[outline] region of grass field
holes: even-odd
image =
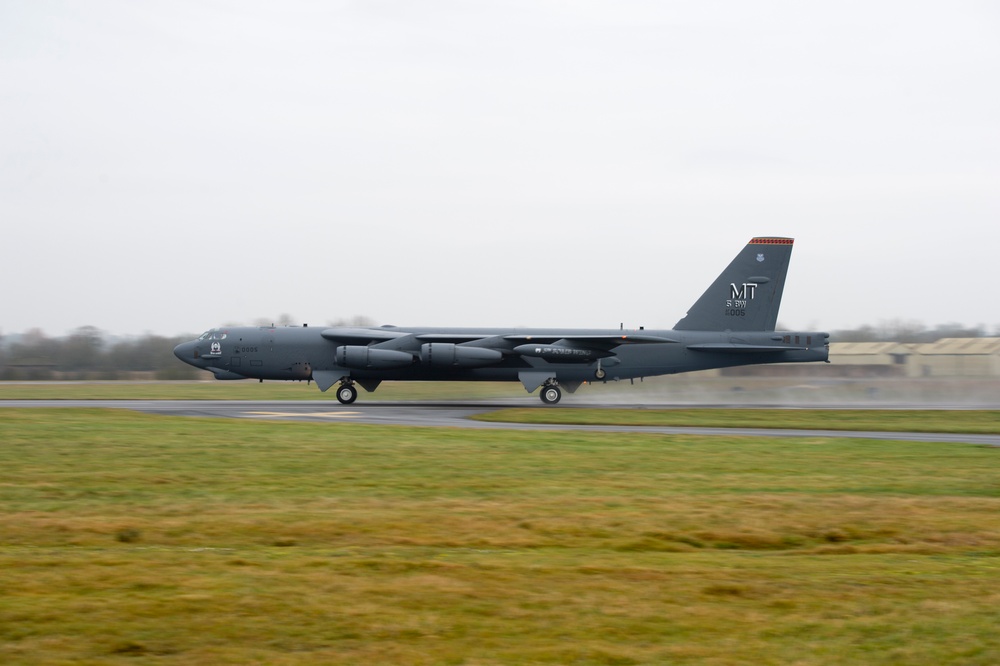
[[[152,399],[189,400],[326,400],[337,405],[334,391],[321,392],[315,384],[289,381],[259,382],[247,380],[237,381],[213,381],[118,382],[0,382],[0,400],[83,400]],[[372,395],[359,388],[360,400],[429,400],[476,399],[502,397],[524,397],[528,395],[519,384],[507,382],[386,382]]]
[[[479,420],[497,422],[650,426],[678,426],[801,429],[851,431],[914,432],[944,432],[974,434],[1000,434],[1000,410],[862,410],[840,409],[821,410],[811,409],[606,409],[512,408],[489,412],[475,417]]]
[[[884,441],[517,432],[174,418],[113,411],[3,409],[0,423],[0,663],[9,664],[988,664],[1000,663],[1000,450],[985,447]]]

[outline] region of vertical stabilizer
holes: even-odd
[[[777,237],[754,237],[675,326],[675,330],[719,331],[774,331],[786,274],[794,239]]]

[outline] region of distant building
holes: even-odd
[[[1000,377],[1000,338],[945,338],[932,343],[918,345],[914,356],[911,377]]]
[[[19,359],[14,359],[7,362],[0,369],[0,379],[7,380],[25,380],[29,381],[40,380],[47,380],[53,377],[56,366],[54,361],[46,357],[28,357]]]
[[[860,342],[830,343],[830,364],[804,364],[800,366],[769,365],[724,369],[718,373],[723,376],[788,376],[917,378],[926,377],[952,377],[993,378],[1000,377],[1000,337],[985,338],[945,338],[932,343]]]
[[[838,370],[832,371],[839,376],[875,376],[888,377],[911,376],[911,358],[917,345],[888,342],[850,342],[846,343],[830,343],[830,361]]]

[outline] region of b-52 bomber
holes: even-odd
[[[573,394],[584,382],[633,379],[690,371],[761,364],[828,361],[828,333],[774,330],[793,243],[793,238],[754,237],[671,330],[482,328],[437,328],[386,326],[372,328],[288,326],[215,328],[173,349],[176,356],[186,363],[212,372],[217,379],[313,380],[323,392],[337,384],[336,397],[343,405],[356,401],[358,385],[373,393],[382,381],[519,381],[529,393],[540,387],[542,403],[559,403],[563,388]]]

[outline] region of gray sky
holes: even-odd
[[[797,238],[779,321],[787,327],[837,329],[897,319],[1000,325],[1000,306],[994,298],[1000,241],[1000,6],[991,2],[637,2],[633,1],[427,2],[46,2],[7,0],[0,4],[0,331],[13,334],[36,326],[55,336],[87,324],[118,334],[199,332],[214,325],[289,315],[314,325],[357,315],[400,325],[671,327],[752,235],[779,235]]]

